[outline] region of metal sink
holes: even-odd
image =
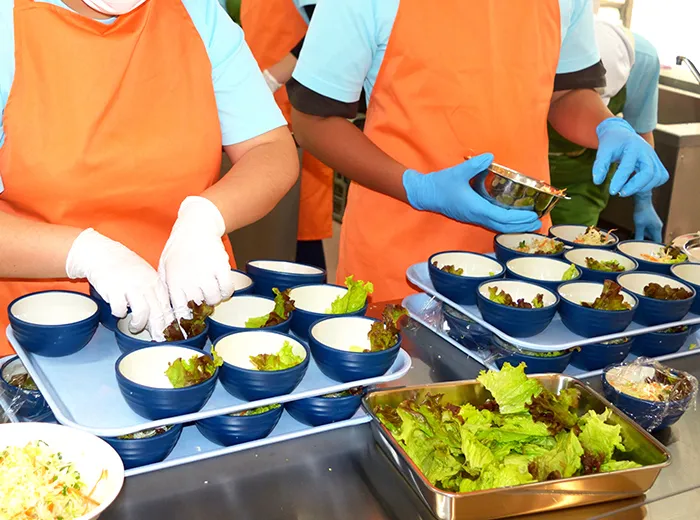
[[[693,123],[700,122],[700,94],[665,85],[660,85],[659,90],[659,124],[668,124]]]

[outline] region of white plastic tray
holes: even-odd
[[[450,336],[446,328],[440,328],[440,325],[432,320],[426,320],[426,314],[431,315],[442,312],[434,307],[443,304],[438,299],[424,293],[407,296],[401,304],[406,308],[413,319],[438,335],[443,339],[466,354],[473,359],[487,368],[494,370],[499,370],[495,362],[489,358],[488,352],[468,348]],[[682,348],[675,353],[657,357],[655,359],[663,361],[700,354],[698,346],[700,342],[700,332],[694,332],[688,339]],[[563,374],[582,379],[586,379],[601,375],[603,370],[588,371],[569,365]],[[629,362],[637,358],[636,354],[629,354],[625,361]],[[446,323],[442,327],[448,327]]]
[[[624,337],[633,336],[677,326],[700,324],[700,316],[695,314],[688,314],[684,320],[675,322],[648,327],[633,323],[624,332],[591,338],[584,338],[575,334],[565,327],[558,312],[545,331],[533,337],[527,338],[514,338],[506,334],[484,320],[477,306],[461,306],[437,292],[430,279],[427,261],[409,267],[407,271],[407,279],[420,289],[453,307],[507,342],[525,349],[537,351],[554,351],[606,341]]]
[[[200,412],[154,421],[146,420],[131,410],[122,396],[117,384],[114,365],[120,354],[113,333],[100,325],[92,341],[84,349],[73,355],[56,358],[37,356],[25,351],[16,340],[10,326],[6,331],[7,337],[50,406],[59,423],[87,431],[99,436],[119,436],[164,425],[186,423],[209,417],[237,412],[269,404],[280,403],[337,392],[358,386],[365,386],[393,381],[405,375],[411,367],[411,357],[401,349],[394,364],[386,374],[380,377],[346,383],[340,383],[325,376],[311,357],[305,377],[297,388],[290,394],[257,401],[246,402],[231,396],[218,381],[212,397]]]

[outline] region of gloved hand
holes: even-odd
[[[160,278],[156,270],[138,255],[120,243],[112,240],[91,229],[86,229],[75,240],[69,252],[66,263],[66,271],[69,278],[74,279],[86,278],[105,301],[109,303],[113,315],[120,318],[126,317],[128,307],[133,315],[130,324],[130,331],[137,334],[146,327],[155,341],[164,341],[163,330],[175,319],[170,305],[167,288]]]
[[[620,163],[611,181],[609,191],[611,195],[620,195],[625,197],[640,193],[649,191],[663,184],[669,179],[669,175],[653,148],[623,119],[617,117],[613,117],[601,122],[596,131],[599,139],[599,146],[593,169],[593,180],[596,185],[601,185],[605,180],[613,163]]]
[[[635,240],[643,240],[647,237],[655,242],[662,242],[662,235],[663,223],[656,212],[653,205],[651,192],[639,193],[635,198],[635,206],[633,215],[635,230]]]
[[[263,75],[266,81],[266,82],[272,93],[274,93],[283,86],[267,69],[263,71]]]
[[[216,206],[204,197],[187,197],[181,204],[178,216],[161,256],[158,270],[162,280],[166,283],[176,318],[191,318],[191,311],[187,306],[189,300],[199,304],[204,301],[210,305],[215,305],[230,297],[234,291],[234,280],[228,256],[221,239],[226,230],[224,219]]]
[[[530,211],[505,209],[490,203],[473,190],[468,181],[487,168],[493,160],[493,154],[484,154],[450,168],[432,173],[422,174],[413,170],[407,170],[403,175],[403,183],[409,202],[413,208],[442,214],[457,221],[474,224],[505,233],[532,232],[540,230],[541,224],[535,212]]]

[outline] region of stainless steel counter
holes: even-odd
[[[124,490],[116,502],[100,519],[107,520],[206,519],[227,518],[238,520],[433,520],[432,515],[375,445],[367,425],[336,431],[127,479]],[[700,412],[690,409],[678,423],[659,437],[673,455],[673,464],[661,473],[658,481],[646,497],[633,500],[522,518],[557,520],[601,518],[667,520],[700,518],[700,451],[695,447],[700,437]],[[413,358],[414,364],[407,376],[394,385],[419,384],[475,378],[482,367],[425,328],[417,326],[404,335],[404,346]],[[670,365],[700,375],[700,356],[682,359]]]

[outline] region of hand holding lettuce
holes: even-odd
[[[181,318],[179,322],[173,321],[163,332],[167,342],[181,341],[201,334],[206,329],[206,320],[214,311],[214,307],[210,306],[205,303],[197,304],[193,301],[189,301],[188,306],[192,312],[192,319]]]

